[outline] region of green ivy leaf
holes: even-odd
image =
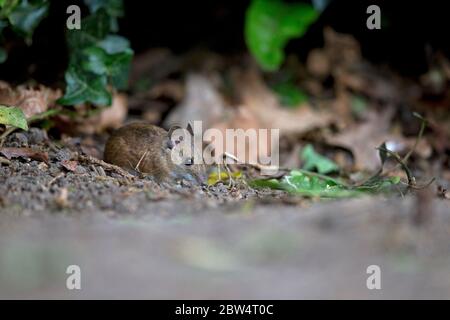
[[[101,106],[110,106],[112,101],[111,95],[106,88],[107,88],[107,81],[106,76],[101,76],[73,67],[71,67],[66,71],[65,78],[67,86],[64,97],[60,98],[57,102],[63,105],[76,105],[88,101]]]
[[[292,170],[289,174],[285,176],[280,180],[275,179],[267,180],[257,180],[252,182],[251,185],[255,187],[266,187],[283,190],[293,193],[308,197],[338,198],[356,196],[360,194],[358,190],[353,190],[340,183],[334,179],[327,177],[322,177],[318,176],[313,173],[302,170]]]
[[[19,4],[20,0],[0,0],[0,18],[7,18],[17,5]]]
[[[338,165],[329,159],[321,155],[316,152],[311,144],[307,144],[303,149],[301,154],[301,158],[304,163],[303,168],[305,170],[312,170],[316,169],[318,173],[322,174],[326,174],[338,171],[339,169]]]
[[[40,22],[48,13],[49,4],[47,0],[36,0],[32,1],[26,0],[0,0],[0,45],[3,42],[2,32],[4,28],[10,25],[14,31],[23,36],[28,44],[31,40],[31,37],[34,30]],[[0,46],[0,64],[7,60],[7,52]]]
[[[281,179],[272,179],[266,180],[262,179],[250,181],[250,185],[257,188],[267,188],[283,190],[296,194],[307,197],[334,198],[354,197],[370,193],[378,193],[388,191],[394,185],[399,183],[400,179],[397,177],[391,177],[387,178],[380,176],[375,177],[369,182],[357,187],[348,186],[333,178],[304,170],[293,170]]]
[[[82,20],[82,30],[72,30],[68,32],[68,43],[70,51],[70,59],[68,71],[66,73],[66,80],[67,86],[65,96],[58,102],[68,105],[90,102],[96,105],[110,105],[112,99],[111,94],[107,89],[109,85],[119,89],[125,88],[127,84],[130,65],[132,59],[133,53],[129,46],[129,41],[122,37],[110,34],[109,14],[104,7],[99,6],[94,8],[95,13]]]
[[[0,123],[5,125],[9,125],[20,128],[24,130],[28,130],[28,127],[26,118],[23,112],[20,108],[16,107],[9,107],[4,105],[0,105]]]
[[[77,29],[69,30],[67,34],[67,40],[70,51],[71,54],[81,49],[81,50],[90,46],[95,45],[106,37],[110,31],[109,20],[108,13],[103,9],[81,20],[82,29]]]
[[[310,5],[302,3],[286,3],[280,0],[253,0],[246,12],[245,31],[245,38],[248,48],[262,68],[268,71],[272,71],[277,70],[284,60],[284,47],[290,39],[300,37],[306,32],[308,28],[318,17],[318,12]]]
[[[85,0],[85,3],[91,13],[95,13],[103,8],[109,16],[109,22],[111,31],[118,32],[118,25],[117,18],[123,16],[124,11],[123,4],[123,0]]]
[[[107,35],[104,39],[99,42],[98,41],[98,46],[103,49],[109,54],[114,54],[130,50],[130,42],[125,38],[121,36],[115,35]]]
[[[15,30],[20,33],[27,37],[31,37],[34,30],[43,18],[47,15],[49,7],[49,3],[45,0],[35,1],[21,0],[12,10],[8,15],[9,20],[14,29]]]
[[[87,59],[83,64],[83,69],[84,69],[98,75],[102,75],[106,74],[114,87],[121,89],[125,88],[127,84],[129,68],[133,53],[131,49],[127,49],[122,52],[113,54],[109,54],[103,49],[99,47],[89,47],[83,51]]]

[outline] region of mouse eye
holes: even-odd
[[[187,166],[189,166],[193,165],[193,158],[190,158],[186,159],[185,163],[183,163]]]

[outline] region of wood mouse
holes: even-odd
[[[194,164],[193,157],[189,156],[182,158],[179,164],[172,161],[171,153],[176,145],[179,141],[172,139],[172,132],[179,127],[173,127],[169,131],[154,125],[146,123],[131,123],[116,130],[109,138],[106,143],[104,153],[104,161],[119,166],[128,171],[133,173],[137,172],[154,177],[158,182],[175,182],[183,179],[192,183],[204,184],[207,178],[206,167],[204,164]],[[192,136],[192,129],[189,131]]]

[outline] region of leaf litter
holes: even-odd
[[[293,151],[297,164],[289,167],[281,178],[262,179],[250,169],[233,168],[231,173],[223,173],[210,176],[210,185],[226,184],[228,178],[244,178],[250,185],[258,187],[269,187],[308,197],[336,198],[396,190],[403,186],[399,179],[407,176],[403,170],[391,170],[386,176],[379,173],[380,160],[378,147],[385,141],[392,160],[395,154],[403,154],[413,147],[415,139],[404,135],[397,109],[398,105],[417,96],[407,94],[403,97],[398,92],[403,84],[399,84],[397,78],[388,73],[379,72],[362,59],[359,46],[351,37],[325,29],[325,48],[312,50],[305,66],[299,66],[298,75],[290,80],[288,90],[283,90],[290,100],[286,100],[271,88],[269,80],[277,75],[259,72],[250,60],[245,66],[236,66],[233,62],[208,52],[202,52],[197,67],[188,69],[182,59],[194,61],[192,56],[176,56],[166,52],[164,70],[158,72],[158,64],[151,66],[152,73],[161,75],[152,80],[147,92],[131,91],[130,101],[134,101],[137,96],[145,97],[146,102],[140,105],[133,104],[132,117],[148,114],[156,103],[165,103],[164,97],[170,96],[175,105],[163,107],[155,113],[169,111],[167,116],[153,118],[165,120],[165,126],[190,121],[194,117],[205,122],[208,128],[241,128],[245,129],[274,128],[280,129],[281,149],[282,155]],[[75,106],[73,116],[59,115],[61,133],[73,135],[93,135],[93,144],[103,139],[105,130],[118,127],[130,117],[125,96],[123,100],[109,108],[98,108],[93,113],[90,104],[79,104]],[[39,111],[55,107],[56,92],[42,88],[37,92]],[[428,143],[427,137],[422,138],[412,157],[415,169],[417,160],[428,158],[436,145]],[[60,164],[65,170],[75,174],[89,162],[74,159]],[[107,67],[92,60],[85,66],[92,72],[108,72]],[[20,97],[10,88],[3,91],[3,97]],[[443,126],[437,121],[430,121],[430,130],[439,130]],[[325,78],[334,77],[334,83],[331,88],[324,84]],[[97,159],[94,165],[103,166],[100,159],[101,151],[96,150]],[[168,74],[187,73],[184,79],[175,78]],[[351,165],[342,165],[349,160],[342,154],[350,155]],[[317,153],[315,147],[318,143],[324,155]],[[313,86],[320,87],[319,91],[310,90]],[[82,144],[82,149],[87,150],[88,145]],[[145,77],[146,73],[140,73],[139,77]],[[141,80],[136,76],[135,83]],[[113,102],[118,97],[114,94]]]

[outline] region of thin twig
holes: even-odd
[[[406,164],[409,158],[413,153],[416,149],[422,137],[428,121],[418,114],[419,113],[414,112],[413,115],[421,120],[421,128],[420,128],[418,136],[417,136],[414,144],[410,151],[406,154],[402,161]]]
[[[386,148],[380,147],[378,149],[387,153],[395,160],[396,160],[401,167],[405,172],[407,176],[408,181],[408,185],[412,185],[411,186],[415,185],[415,179],[410,170],[406,164],[403,160],[397,153],[393,152]]]
[[[420,129],[413,146],[406,155],[402,158],[396,153],[391,151],[386,148],[380,147],[376,149],[383,151],[387,153],[395,159],[399,163],[391,169],[388,169],[385,173],[385,175],[391,172],[397,170],[400,166],[404,170],[407,176],[408,180],[407,185],[412,188],[416,189],[416,183],[415,179],[407,165],[407,162],[416,149],[422,137],[427,124],[427,120],[417,113],[415,112],[412,114],[417,118],[421,120],[421,125]],[[377,172],[364,182],[363,184],[372,179],[377,177],[383,173],[383,163],[381,167]],[[426,185],[427,186],[433,182],[434,178]]]
[[[114,172],[122,176],[131,179],[137,178],[123,169],[115,165],[104,162],[104,161],[91,156],[89,156],[78,154],[78,161],[97,165],[103,167],[105,170]]]

